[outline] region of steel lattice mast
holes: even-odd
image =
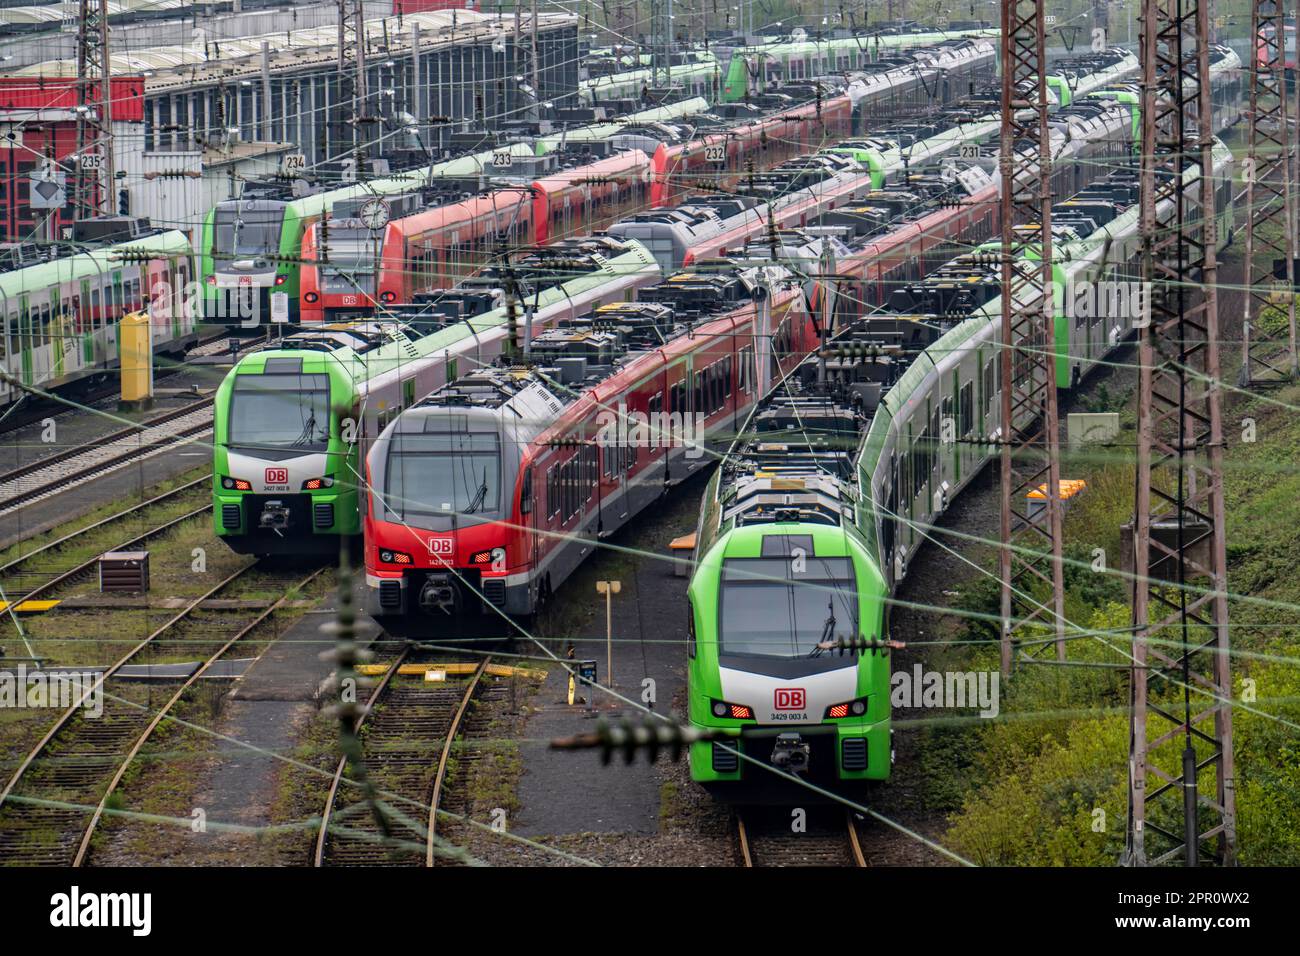
[[[1242,173],[1246,183],[1245,273],[1248,287],[1243,328],[1243,355],[1239,382],[1242,386],[1281,384],[1297,376],[1296,311],[1293,291],[1295,243],[1290,153],[1292,149],[1284,71],[1283,13],[1279,0],[1252,0],[1251,35],[1259,38],[1259,56],[1250,65],[1249,154]],[[1272,307],[1274,292],[1284,293],[1286,326],[1259,323],[1266,309]],[[1285,287],[1274,277],[1274,260],[1284,262]]]
[[[655,86],[666,89],[671,86],[672,56],[675,45],[673,0],[651,0],[652,77]]]
[[[76,219],[102,211],[112,215],[115,172],[113,150],[110,51],[108,31],[107,0],[80,0],[77,46],[77,105],[76,146],[72,202]],[[93,183],[100,180],[99,202],[95,203]]]
[[[1033,0],[1006,0],[1002,7],[1002,118],[1000,151],[1002,232],[1001,429],[1001,541],[1000,560],[1003,673],[1010,672],[1014,644],[1024,638],[1055,634],[1058,658],[1064,658],[1064,603],[1057,405],[1054,370],[1050,169],[1051,162],[1045,75],[1045,25],[1042,4]],[[1031,511],[1028,493],[1042,487],[1046,506]],[[1025,255],[1026,247],[1037,247],[1038,259]]]
[[[364,10],[362,0],[338,0],[338,27],[337,64],[339,97],[335,107],[340,129],[340,151],[343,144],[349,143],[356,165],[355,171],[359,179],[363,174],[364,157],[368,155],[367,136],[362,127],[367,118],[366,53]]]
[[[1142,276],[1151,314],[1139,342],[1137,495],[1134,528],[1134,669],[1127,862],[1134,865],[1161,864],[1181,857],[1194,866],[1202,846],[1213,840],[1217,857],[1226,864],[1235,860],[1235,813],[1227,615],[1215,234],[1215,181],[1211,169],[1212,136],[1207,6],[1194,0],[1145,0],[1142,21],[1143,103],[1141,190]],[[1173,200],[1186,171],[1195,172],[1181,204]],[[1212,785],[1198,791],[1198,778]]]

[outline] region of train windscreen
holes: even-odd
[[[281,450],[298,449],[305,453],[327,451],[330,434],[329,391],[328,376],[324,374],[241,374],[236,376],[232,391],[228,423],[227,444],[233,446]]]
[[[375,265],[381,242],[368,230],[334,226],[328,229],[317,251],[321,279],[322,291],[330,293],[373,293]]]
[[[284,213],[283,207],[256,209],[238,201],[219,204],[214,215],[214,244],[213,255],[219,259],[247,258],[274,254],[279,250]]]
[[[818,643],[857,635],[857,591],[851,559],[840,557],[819,557],[796,553],[787,558],[728,559],[723,562],[719,630],[719,653],[792,659],[814,656]]]
[[[500,507],[501,457],[498,435],[494,432],[461,432],[397,434],[390,441],[385,478],[385,506],[396,520],[418,521],[420,516],[448,516],[453,514],[483,516],[495,515]]]

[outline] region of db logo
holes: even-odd
[[[430,538],[428,541],[428,548],[431,555],[452,555],[454,548],[454,544],[453,539],[447,538]]]
[[[287,469],[283,468],[267,468],[265,471],[265,484],[272,485],[287,484],[289,480],[289,474]]]
[[[800,688],[777,688],[774,695],[774,710],[803,710],[806,705],[805,689]]]

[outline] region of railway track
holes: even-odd
[[[28,578],[46,573],[26,570],[38,559],[62,548],[75,545],[91,533],[139,514],[144,509],[167,503],[209,483],[211,479],[209,475],[184,484],[44,544],[12,559],[0,567],[0,578],[4,583],[5,597],[11,601],[32,600],[44,597],[63,585],[80,580],[96,572],[99,558],[97,554],[69,568],[49,573],[49,578],[37,584],[29,584]],[[98,552],[131,550],[189,520],[209,513],[212,505],[206,501],[201,505]]]
[[[25,570],[38,559],[62,549],[81,544],[82,539],[95,532],[126,519],[135,518],[144,510],[170,502],[200,488],[206,488],[213,476],[204,476],[147,499],[69,533],[56,538],[0,564],[0,580],[5,580],[5,594],[12,600],[24,597],[35,597],[35,591],[46,591],[54,584],[52,580],[35,588],[24,588],[20,580],[28,575],[44,573]],[[203,507],[186,513],[104,550],[120,551],[130,549],[190,518],[195,518],[212,508],[211,503],[205,502]],[[55,575],[60,581],[67,580],[69,575],[80,576],[93,569],[100,558],[96,557]],[[9,584],[14,579],[19,579],[19,585]]]
[[[401,679],[397,669],[410,658],[410,651],[405,651],[393,660],[370,696],[356,729],[363,735],[367,773],[377,789],[404,798],[392,807],[402,819],[390,819],[388,840],[357,787],[348,781],[346,760],[339,760],[327,798],[313,856],[314,867],[379,865],[434,866],[438,811],[447,792],[447,774],[453,746],[458,736],[473,736],[480,722],[470,713],[472,701],[494,696],[496,685],[481,680],[491,659],[484,657],[465,680],[434,683]]]
[[[736,815],[736,828],[740,863],[745,867],[787,866],[864,867],[868,865],[865,858],[852,811],[846,809],[839,823],[834,823],[835,809],[827,809],[824,817],[814,821],[815,810],[809,814],[806,832],[793,832],[790,817],[778,813],[768,814],[752,811]]]
[[[211,433],[213,425],[212,398],[206,398],[145,422],[139,427],[126,428],[97,439],[94,443],[67,449],[0,475],[0,518],[32,503],[66,491],[132,463],[154,457],[186,440]]]
[[[0,862],[8,865],[79,866],[86,862],[95,830],[125,774],[151,736],[188,690],[233,649],[242,644],[286,602],[290,593],[309,584],[325,569],[317,568],[309,574],[266,571],[251,561],[185,606],[115,662],[103,669],[95,683],[63,710],[51,728],[17,766],[0,793]],[[255,571],[266,576],[257,585],[282,596],[259,611],[201,611],[202,603],[248,580]],[[133,665],[169,663],[172,659],[197,663],[196,667],[151,674],[146,682],[127,671]],[[103,712],[97,717],[82,705],[102,688]],[[154,703],[158,686],[171,690],[161,704]]]
[[[195,347],[187,351],[186,356],[187,361],[194,359],[206,359],[220,357],[232,357],[236,359],[265,345],[269,336],[264,332],[259,335],[243,338],[228,330],[224,330],[201,339]],[[229,344],[232,339],[237,340],[239,344],[237,353],[231,354]]]

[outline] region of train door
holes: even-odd
[[[534,482],[535,465],[527,456],[527,446],[525,446],[525,459],[521,464],[521,489],[519,497],[519,530],[523,538],[522,552],[527,556],[527,564],[532,572],[530,583],[534,588],[540,584],[534,573],[539,565],[540,557],[540,543],[542,536],[534,530],[534,516],[538,504],[534,499],[534,490],[537,486]],[[535,603],[536,595],[530,593],[530,601]]]
[[[70,312],[70,284],[51,289],[51,303],[53,316],[52,327],[53,342],[52,359],[55,377],[67,374],[69,367],[76,368],[75,357],[70,364],[67,358],[73,354],[75,346],[75,334]]]
[[[0,369],[12,373],[16,371],[10,366],[9,358],[13,353],[11,342],[12,338],[17,333],[17,311],[4,293],[0,291],[0,345]],[[11,387],[6,379],[0,378],[0,401],[9,401]]]
[[[881,552],[891,576],[893,576],[895,539],[897,531],[898,492],[900,477],[898,455],[890,454],[890,467],[886,473],[888,482],[886,493],[886,500],[881,529]]]
[[[19,313],[17,343],[17,347],[20,354],[19,362],[14,364],[20,369],[23,383],[29,385],[33,383],[33,355],[34,347],[30,299],[28,295],[24,294],[19,297]]]
[[[915,524],[915,502],[917,494],[918,476],[918,445],[915,439],[912,421],[909,420],[906,426],[906,440],[904,444],[903,481],[902,491],[904,506],[901,516],[906,526],[906,547],[910,555],[916,537]]]

